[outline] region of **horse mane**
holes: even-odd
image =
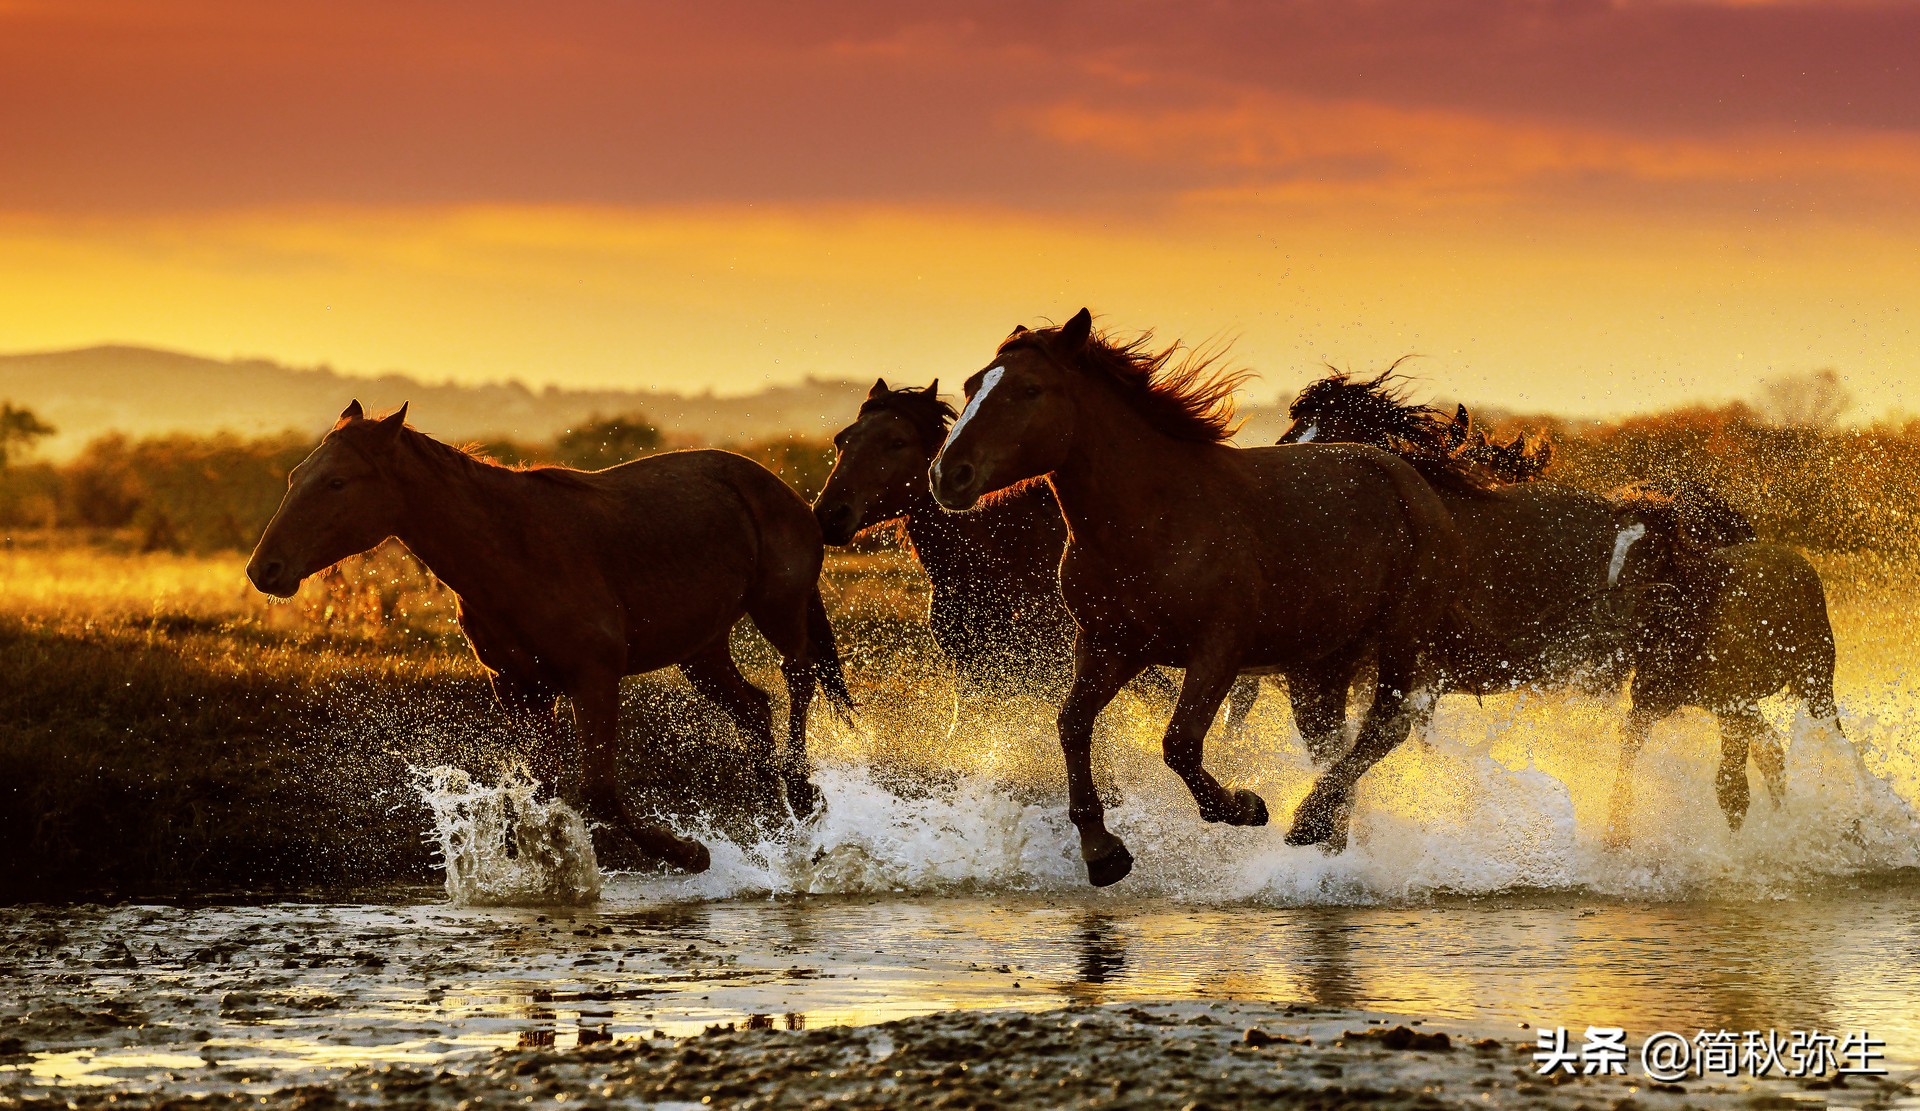
[[[1607,495],[1615,505],[1630,510],[1651,529],[1664,535],[1682,552],[1696,557],[1719,548],[1759,539],[1750,519],[1714,490],[1698,482],[1671,478],[1642,480],[1616,488]]]
[[[1542,431],[1520,433],[1504,444],[1473,428],[1471,415],[1463,404],[1453,414],[1408,400],[1405,376],[1397,370],[1409,356],[1403,356],[1377,375],[1367,379],[1329,367],[1331,374],[1303,388],[1288,410],[1292,419],[1307,419],[1317,413],[1336,412],[1372,433],[1368,442],[1402,456],[1430,479],[1453,488],[1485,489],[1541,479],[1553,459],[1552,444]]]
[[[502,463],[486,454],[479,444],[456,445],[443,442],[409,424],[404,424],[395,445],[409,445],[416,456],[431,469],[448,478],[470,477],[476,469],[528,476],[534,479],[585,488],[585,472],[559,465],[514,466]],[[348,443],[379,422],[377,417],[357,421],[341,420],[329,434],[343,437]]]
[[[1218,443],[1229,439],[1239,427],[1235,417],[1235,393],[1253,374],[1245,370],[1224,370],[1217,365],[1227,354],[1226,347],[1191,349],[1177,342],[1156,350],[1151,330],[1123,342],[1103,333],[1090,334],[1079,363],[1120,387],[1121,396],[1157,430],[1177,440]],[[1040,344],[1058,335],[1064,325],[1051,328],[1018,332],[1001,346],[1001,352],[1023,345]]]
[[[924,387],[909,387],[890,389],[876,396],[869,396],[860,407],[856,417],[863,417],[873,412],[885,411],[898,414],[913,424],[925,443],[936,448],[942,443],[952,422],[958,415],[950,403],[938,397],[935,384]]]

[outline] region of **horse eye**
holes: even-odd
[[[1025,388],[1025,396],[1030,399],[1039,397],[1043,392],[1042,387],[1036,383]]]
[[[889,444],[890,449],[896,451],[905,449],[909,444],[903,439],[896,439]]]
[[[329,489],[337,491],[343,489],[346,484],[346,479],[339,477],[333,477],[328,484]]]

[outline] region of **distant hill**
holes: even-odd
[[[595,414],[642,413],[670,434],[705,443],[741,442],[788,434],[825,435],[846,423],[864,395],[867,383],[816,378],[739,397],[690,396],[656,391],[533,389],[515,382],[482,385],[426,384],[405,375],[351,376],[325,368],[302,369],[258,359],[227,361],[134,346],[106,346],[45,353],[0,355],[0,398],[30,408],[59,431],[41,450],[52,456],[67,455],[101,432],[122,431],[137,435],[221,429],[261,435],[291,428],[318,433],[354,397],[373,412],[411,401],[410,417],[421,429],[450,440],[509,438],[541,442]]]
[[[426,384],[405,375],[353,376],[325,368],[297,368],[262,359],[225,361],[137,346],[102,346],[65,351],[0,356],[0,399],[29,408],[59,430],[41,449],[46,456],[65,457],[102,432],[121,431],[136,435],[224,430],[257,435],[295,429],[316,433],[353,397],[373,412],[411,401],[410,417],[423,430],[449,440],[513,439],[542,442],[592,416],[641,413],[676,439],[709,444],[739,443],[785,435],[825,437],[851,420],[870,381],[813,378],[741,396],[688,395],[646,390],[533,389],[515,382],[482,385]],[[1287,424],[1277,406],[1248,404],[1240,444],[1270,443]]]

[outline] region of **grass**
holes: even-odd
[[[350,561],[288,603],[270,603],[244,583],[241,556],[143,554],[45,537],[0,549],[0,842],[0,902],[247,892],[249,896],[435,879],[428,816],[412,787],[409,769],[451,763],[485,775],[515,762],[518,750],[454,621],[451,596],[397,547]],[[816,728],[814,754],[867,766],[886,781],[907,785],[984,772],[1016,788],[1058,794],[1061,775],[1046,705],[997,734],[948,739],[943,664],[924,623],[925,578],[902,552],[834,553],[823,586],[852,683],[863,704],[858,729]],[[624,690],[622,780],[639,807],[665,814],[700,814],[730,834],[764,816],[764,796],[737,755],[742,739],[674,673],[630,679]],[[1866,556],[1819,556],[1841,641],[1843,687],[1906,691],[1920,578],[1907,565]],[[1163,709],[1139,705],[1118,714],[1111,742],[1097,747],[1101,778],[1157,776]],[[750,677],[778,698],[782,687],[770,647],[743,626],[735,649]],[[1209,757],[1223,776],[1257,771],[1271,756],[1215,743]],[[1259,712],[1283,724],[1284,702]]]
[[[350,561],[288,603],[270,603],[242,578],[243,557],[131,553],[44,537],[0,550],[0,798],[0,901],[275,891],[427,880],[435,875],[426,814],[412,789],[409,768],[452,763],[487,773],[515,762],[517,741],[496,712],[486,680],[454,623],[452,597],[397,547]],[[728,809],[720,801],[759,796],[737,761],[712,756],[742,742],[676,675],[630,679],[624,695],[625,775],[640,806],[663,812],[721,811],[724,822],[751,820],[753,807]],[[916,568],[896,554],[839,555],[827,586],[836,611],[859,613],[837,623],[855,668],[926,641]],[[743,628],[736,648],[751,676],[777,697],[780,687],[771,648]]]

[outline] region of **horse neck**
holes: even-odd
[[[979,514],[951,514],[939,507],[928,491],[918,491],[904,516],[905,528],[914,550],[929,578],[938,587],[949,585],[965,577],[975,555],[986,541],[987,524]]]
[[[398,478],[406,500],[406,519],[394,535],[455,593],[465,597],[498,577],[501,560],[497,539],[508,531],[500,523],[518,502],[518,486],[525,478],[512,471],[475,460],[422,437],[395,454],[404,469]]]
[[[1178,440],[1158,430],[1113,390],[1089,381],[1080,389],[1072,438],[1066,459],[1049,477],[1073,544],[1131,543],[1133,530],[1152,516],[1179,508],[1179,499],[1169,500],[1163,492],[1183,475],[1194,474],[1208,453],[1229,450],[1217,444]]]

